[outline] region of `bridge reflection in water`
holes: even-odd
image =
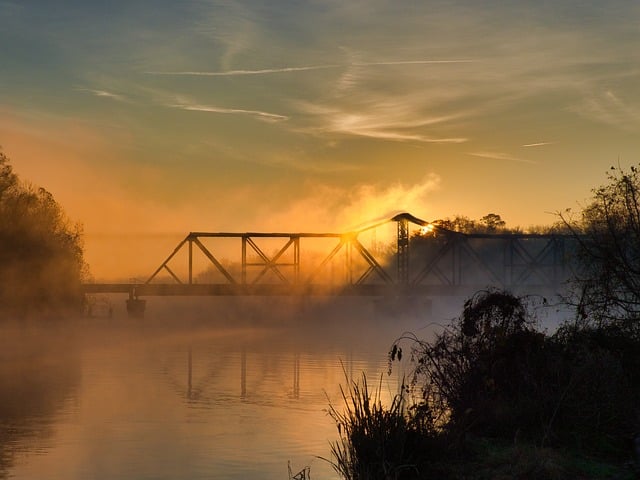
[[[129,312],[134,315],[144,312],[144,301],[139,297],[154,296],[217,296],[332,295],[377,296],[419,295],[432,296],[463,295],[488,287],[504,288],[515,292],[540,293],[558,293],[572,270],[575,241],[571,236],[552,234],[465,234],[444,229],[405,212],[361,229],[344,233],[260,233],[190,232],[144,283],[84,284],[85,293],[129,293]],[[385,253],[379,248],[368,248],[359,240],[363,234],[394,222],[396,235],[395,251]],[[263,245],[270,241],[270,251]]]
[[[188,346],[186,354],[186,382],[165,368],[164,373],[171,378],[170,383],[178,394],[188,402],[199,403],[213,403],[216,394],[215,389],[219,387],[220,376],[219,372],[221,368],[236,367],[234,359],[226,358],[230,364],[221,366],[219,362],[211,361],[210,352],[204,351],[198,351],[194,356],[194,347]],[[302,365],[307,361],[307,368],[309,359],[301,360],[301,353],[297,350],[292,350],[278,353],[277,358],[278,367],[282,369],[283,379],[287,377],[287,383],[282,385],[286,390],[287,397],[293,399],[299,399],[301,394],[301,375]],[[256,394],[255,387],[252,393],[251,382],[248,389],[248,379],[254,379],[263,375],[265,365],[260,363],[264,352],[260,354],[243,347],[239,350],[239,397],[243,402]],[[354,361],[353,352],[349,349],[340,361],[345,381],[354,382]],[[314,374],[305,370],[305,374]]]

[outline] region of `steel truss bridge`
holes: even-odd
[[[348,233],[234,233],[190,232],[144,282],[108,284],[93,283],[84,285],[85,293],[128,293],[131,300],[146,296],[333,295],[428,295],[432,296],[465,295],[487,287],[503,288],[516,292],[558,292],[570,274],[575,241],[571,236],[546,234],[464,234],[444,229],[403,212],[390,219]],[[379,245],[365,246],[364,235],[386,224],[394,224],[396,236],[394,248],[381,249]],[[235,251],[236,259],[228,260]],[[270,250],[263,245],[269,241]]]

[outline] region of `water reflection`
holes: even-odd
[[[240,395],[243,400],[246,398],[247,389],[246,388],[246,370],[247,366],[246,361],[246,349],[242,347],[241,354],[241,371],[240,375],[241,379],[240,381],[241,387],[241,393]]]
[[[59,338],[22,329],[17,330],[6,328],[1,331],[2,347],[0,354],[0,477],[7,478],[18,457],[27,461],[33,454],[44,454],[55,440],[55,420],[59,411],[73,409],[73,402],[81,379],[77,351],[72,340],[68,338]]]
[[[288,327],[228,328],[218,326],[162,330],[153,324],[112,324],[88,331],[81,329],[79,347],[23,357],[30,361],[3,362],[0,372],[0,412],[2,416],[1,465],[3,476],[19,479],[45,478],[54,479],[167,479],[244,478],[287,479],[289,461],[296,472],[309,464],[313,478],[336,478],[330,466],[316,457],[329,457],[329,441],[336,438],[335,426],[326,413],[328,399],[340,404],[339,385],[364,370],[374,378],[386,371],[386,347],[394,337],[386,335],[382,341],[375,341],[369,325],[350,334],[341,327],[340,335],[320,335]],[[398,378],[383,376],[383,385],[390,395],[396,391]],[[21,455],[26,451],[40,454]]]
[[[193,405],[205,403],[215,403],[215,399],[207,394],[207,390],[216,388],[217,377],[220,375],[220,368],[228,368],[217,364],[211,364],[211,360],[208,365],[202,361],[198,363],[198,370],[203,370],[195,372],[197,383],[194,385],[194,361],[193,346],[189,345],[186,352],[186,389],[184,393],[184,397],[189,405]],[[246,352],[243,348],[240,353],[240,399],[246,398]],[[179,381],[172,378],[169,382],[178,390],[182,390],[182,386]],[[197,354],[206,360],[207,352],[202,352],[198,351]],[[165,373],[169,374],[169,368],[165,366]]]

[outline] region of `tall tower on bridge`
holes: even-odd
[[[402,286],[409,286],[409,220],[405,217],[400,217],[397,221],[397,268],[398,272],[397,279],[398,284]]]

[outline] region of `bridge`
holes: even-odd
[[[83,285],[85,293],[124,293],[129,295],[129,311],[133,314],[139,309],[144,310],[144,301],[139,297],[156,296],[203,296],[344,295],[367,296],[402,295],[421,295],[432,296],[465,295],[490,286],[518,292],[558,292],[570,274],[575,240],[571,236],[550,234],[465,234],[444,229],[407,213],[402,213],[387,220],[345,233],[260,233],[191,232],[183,239],[160,265],[144,282],[118,283],[91,283]],[[369,246],[362,240],[367,232],[375,234],[376,229],[390,224],[395,230],[395,248],[386,250],[374,242]]]

